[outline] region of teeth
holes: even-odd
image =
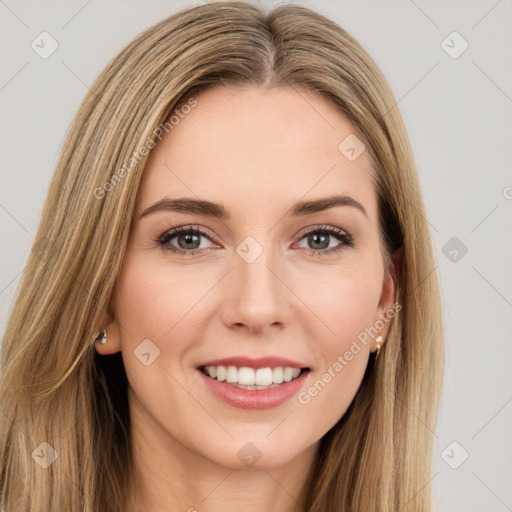
[[[232,366],[228,366],[226,369],[226,382],[229,383],[237,383],[238,381],[238,373],[236,367]]]
[[[222,381],[226,380],[226,368],[223,366],[220,366],[216,367],[207,367],[210,377],[214,378],[216,377],[218,381]],[[209,370],[212,368],[214,370]],[[216,371],[216,375],[215,377],[215,373]]]
[[[287,367],[284,369],[284,373],[283,378],[285,382],[287,382],[291,381],[294,377],[294,369],[289,367]]]
[[[245,385],[254,385],[255,383],[255,373],[253,369],[248,367],[241,367],[238,371],[238,377],[236,381],[240,384]],[[272,383],[271,381],[270,384]]]
[[[279,384],[283,382],[284,381],[283,374],[284,376],[284,371],[282,367],[277,367],[273,369],[272,375],[272,379],[273,383],[277,383]]]
[[[263,368],[257,369],[254,373],[254,380],[256,385],[269,385],[273,384],[272,375],[272,369],[267,367],[268,368]],[[242,384],[244,383],[242,382],[238,382]]]
[[[203,370],[204,373],[214,379],[236,385],[248,389],[266,389],[285,382],[289,382],[299,376],[301,372],[296,368],[286,367],[264,368],[254,369],[249,367],[223,366],[206,366]]]

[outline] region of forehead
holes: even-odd
[[[265,89],[253,86],[244,87],[220,86],[203,91],[193,97],[197,102],[193,108],[181,109],[173,119],[172,128],[153,149],[145,167],[139,191],[138,211],[165,196],[170,197],[196,196],[203,199],[229,204],[230,209],[258,207],[267,210],[282,205],[283,209],[299,200],[338,194],[348,194],[364,204],[370,217],[376,217],[376,200],[369,170],[369,158],[366,150],[357,156],[361,148],[355,138],[356,130],[350,120],[325,98],[315,93],[296,87]],[[348,152],[354,146],[357,158],[348,158],[355,152]]]

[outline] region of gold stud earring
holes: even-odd
[[[93,341],[93,345],[96,341],[100,341],[101,344],[103,344],[107,343],[107,333],[105,329],[101,329],[98,333],[98,334],[94,336]]]
[[[376,361],[380,353],[381,348],[381,344],[383,340],[382,336],[379,335],[376,339],[377,346],[376,351],[376,355],[375,359]]]

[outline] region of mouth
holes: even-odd
[[[249,366],[221,365],[202,365],[197,368],[207,377],[215,381],[230,385],[231,387],[248,390],[257,390],[261,391],[279,387],[296,380],[304,374],[310,371],[309,367],[298,368],[287,366],[271,366],[260,368],[254,368]]]
[[[314,369],[304,361],[299,361],[276,355],[268,355],[257,357],[253,357],[249,355],[234,355],[229,357],[203,361],[196,367],[196,371],[207,390],[217,398],[231,406],[242,409],[251,409],[255,410],[268,409],[282,405],[298,393],[309,381],[309,375]]]

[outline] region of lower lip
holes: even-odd
[[[295,379],[289,382],[281,384],[277,387],[271,388],[264,390],[248,390],[229,385],[225,381],[221,382],[207,376],[200,370],[198,370],[209,390],[220,399],[232,406],[243,409],[267,409],[278,406],[298,393],[303,385],[310,371],[305,371]]]

